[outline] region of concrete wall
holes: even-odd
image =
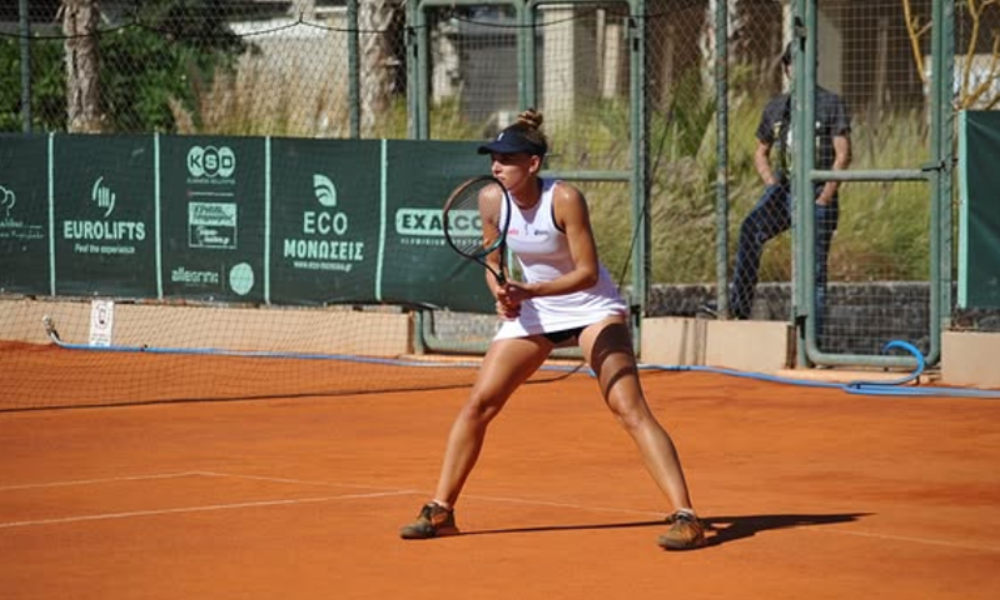
[[[114,306],[112,345],[132,347],[195,348],[214,348],[245,352],[282,352],[328,354],[345,354],[388,357],[413,353],[413,326],[411,315],[397,312],[364,312],[342,309],[273,309],[148,305],[119,303]],[[88,344],[90,338],[91,304],[86,302],[34,301],[0,301],[0,340],[13,340],[39,344],[50,342],[41,320],[45,315],[51,318],[62,341],[71,344]]]
[[[794,368],[795,335],[791,327],[785,323],[764,321],[720,321],[692,318],[661,317],[644,319],[640,352],[643,363],[671,366],[712,366],[799,379],[818,379],[843,382],[860,380],[873,381],[899,379],[899,373],[859,369],[839,369],[807,370]],[[943,333],[940,371],[928,372],[921,376],[920,383],[985,388],[1000,388],[1000,332],[968,332],[951,331]]]
[[[926,282],[886,282],[846,283],[834,282],[828,286],[828,310],[827,321],[831,333],[821,341],[825,353],[880,355],[885,344],[893,339],[902,339],[927,352],[930,344],[930,288]],[[700,306],[715,299],[715,287],[706,285],[653,286],[650,315],[696,317]],[[751,316],[753,320],[789,321],[791,312],[791,286],[787,283],[765,283],[759,285]],[[963,328],[1000,330],[1000,316],[996,313],[970,312],[955,315]]]
[[[942,363],[941,368],[943,381],[951,385],[1000,388],[1000,333],[966,332],[945,332],[942,337]]]
[[[648,318],[643,320],[640,355],[643,362],[649,364],[690,366],[699,365],[722,367],[752,372],[775,373],[792,365],[793,358],[794,336],[789,325],[785,323],[766,321],[721,321],[702,319],[665,317],[661,318]]]

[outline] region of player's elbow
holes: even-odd
[[[597,267],[582,269],[580,275],[580,282],[579,284],[582,289],[586,289],[595,286],[599,280],[599,273]]]

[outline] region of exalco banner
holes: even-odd
[[[50,281],[49,224],[49,207],[46,177],[39,177],[48,171],[48,138],[41,136],[2,136],[0,140],[0,292],[34,295],[52,294]]]
[[[56,295],[92,295],[138,297],[157,297],[155,229],[154,138],[149,136],[120,136],[99,138],[80,136],[55,136],[53,145],[52,192],[54,211]]]
[[[475,176],[488,175],[490,168],[489,158],[475,152],[479,144],[467,143],[400,140],[388,142],[385,169],[392,175],[387,178],[386,226],[384,271],[391,275],[384,278],[380,295],[387,301],[404,302],[418,300],[424,304],[449,308],[460,311],[491,312],[493,300],[485,284],[484,267],[462,257],[447,245],[443,232],[442,209],[449,194],[465,180]]]
[[[265,221],[266,176],[265,141],[260,138],[233,138],[192,136],[176,137],[159,137],[161,190],[160,201],[162,236],[162,282],[164,296],[233,302],[261,303],[264,299]]]

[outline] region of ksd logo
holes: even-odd
[[[16,196],[14,192],[0,185],[0,208],[5,209],[7,218],[9,219],[12,208],[16,205]]]
[[[208,177],[213,178],[217,177],[228,178],[235,172],[236,161],[235,155],[231,148],[227,147],[216,148],[212,146],[205,147],[195,146],[190,149],[187,158],[187,164],[190,174],[194,177]]]

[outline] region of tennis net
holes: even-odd
[[[300,308],[293,309],[117,303],[104,301],[76,302],[0,301],[0,372],[4,373],[4,392],[0,400],[0,411],[89,406],[105,406],[183,401],[259,400],[330,396],[472,386],[482,357],[478,354],[426,354],[419,347],[418,312],[399,306]],[[460,328],[452,316],[447,333],[457,347],[483,348],[489,337],[480,320],[467,319],[472,325]],[[564,360],[545,365],[531,381],[558,380],[579,369],[580,361]]]

